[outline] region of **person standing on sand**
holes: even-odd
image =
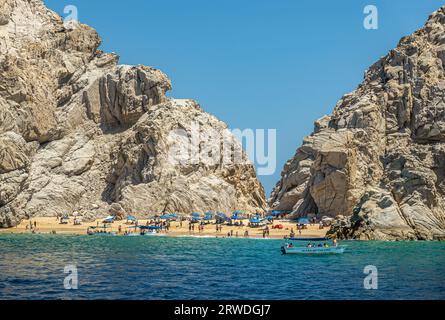
[[[247,238],[249,237],[249,234],[247,229],[244,234],[244,237]]]
[[[118,233],[120,234],[122,232],[122,228],[120,224],[118,228]]]

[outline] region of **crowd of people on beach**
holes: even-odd
[[[234,213],[235,218],[223,217],[213,214],[212,219],[208,219],[208,214],[203,215],[193,214],[191,216],[173,215],[156,216],[149,220],[144,220],[141,226],[140,221],[134,216],[128,216],[126,222],[112,228],[112,224],[118,221],[111,216],[103,220],[96,221],[96,226],[87,227],[93,233],[113,233],[119,235],[128,235],[142,233],[169,233],[173,224],[175,234],[180,234],[187,233],[187,228],[190,235],[210,235],[227,238],[238,237],[248,238],[253,233],[254,237],[270,238],[272,229],[286,230],[287,234],[279,233],[286,238],[295,238],[297,234],[301,236],[303,232],[309,225],[318,224],[320,229],[324,227],[322,223],[315,218],[306,219],[306,223],[297,223],[292,226],[288,225],[290,221],[280,220],[274,223],[278,216],[268,220],[259,218],[265,215]],[[74,225],[78,225],[82,220],[75,217],[70,217],[67,215],[58,214],[56,218],[59,224],[67,224],[72,223],[74,218]],[[34,233],[37,231],[37,221],[31,221],[26,225],[26,229]],[[254,229],[258,230],[258,232],[251,232]],[[262,223],[255,222],[255,219],[262,222]],[[271,234],[276,237],[276,233]],[[184,225],[187,227],[183,230]]]

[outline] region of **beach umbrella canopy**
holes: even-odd
[[[127,221],[136,221],[137,220],[135,216],[133,216],[129,215],[128,217],[127,215]]]
[[[158,218],[162,219],[169,219],[170,217],[170,215],[163,215]]]
[[[238,215],[233,215],[231,218],[231,219],[236,220],[243,220],[244,218],[242,216]]]
[[[234,216],[239,215],[243,214],[242,213],[238,211],[237,211],[233,212],[233,214]]]
[[[200,213],[194,212],[191,214],[193,217],[200,217],[201,216]]]
[[[261,223],[261,220],[257,219],[258,218],[254,218],[249,221],[252,223]]]
[[[176,218],[177,216],[177,214],[175,213],[168,215],[173,218]]]
[[[297,220],[298,224],[306,225],[311,223],[309,221],[307,218],[300,218]]]

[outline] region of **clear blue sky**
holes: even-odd
[[[213,114],[233,128],[277,128],[277,169],[275,175],[259,177],[265,187],[268,196],[278,179],[285,161],[292,157],[304,137],[312,131],[314,120],[330,113],[338,100],[344,94],[353,90],[362,80],[364,72],[368,67],[395,46],[401,37],[411,33],[423,25],[430,13],[439,8],[444,2],[437,0],[343,0],[339,1],[293,0],[161,0],[107,0],[44,0],[49,7],[62,15],[64,6],[71,4],[77,6],[80,21],[97,29],[103,40],[101,50],[119,53],[122,64],[144,64],[161,69],[172,79],[173,89],[169,96],[196,99],[206,111]],[[365,30],[363,26],[363,8],[369,4],[376,5],[379,10],[379,30]]]

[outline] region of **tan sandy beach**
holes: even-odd
[[[36,222],[35,233],[47,234],[48,233],[65,234],[86,235],[86,231],[89,226],[103,226],[102,220],[98,220],[80,225],[74,225],[72,219],[66,224],[60,224],[56,217],[37,217],[30,220],[24,220],[16,227],[5,229],[0,229],[0,234],[17,233],[31,233],[29,226],[31,221],[33,227]],[[187,236],[220,237],[227,237],[228,233],[232,232],[234,237],[244,238],[244,234],[247,229],[250,238],[263,238],[263,233],[262,228],[254,228],[223,225],[221,232],[216,232],[216,224],[205,225],[203,232],[198,232],[198,224],[195,225],[195,231],[189,232],[188,228],[188,222],[184,221],[181,227],[179,222],[172,222],[169,231],[162,231],[161,234],[174,237]],[[296,227],[296,223],[285,220],[275,220],[273,225],[283,225],[283,229],[272,229],[272,225],[269,225],[270,234],[268,238],[280,239],[290,235],[292,227],[296,236],[300,236]],[[328,228],[320,230],[318,225],[309,225],[306,229],[302,230],[301,236],[310,237],[318,237],[325,236]],[[128,228],[132,226],[125,221],[117,221],[110,225],[112,227],[106,230],[118,233],[119,225],[121,228],[121,236],[126,230],[134,232],[134,229]],[[139,225],[145,225],[148,220],[139,220]],[[248,224],[248,220],[244,220],[244,224]]]

